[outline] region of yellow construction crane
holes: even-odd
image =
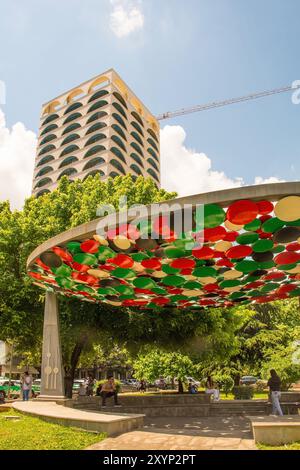
[[[185,115],[188,114],[199,112],[215,108],[223,107],[229,105],[242,102],[256,99],[261,98],[272,95],[286,92],[293,91],[300,89],[300,85],[294,83],[294,84],[276,89],[263,91],[240,97],[225,100],[221,101],[217,101],[188,108],[185,108],[171,112],[167,112],[157,116],[157,120],[163,120]]]

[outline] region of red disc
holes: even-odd
[[[218,260],[216,264],[217,266],[228,267],[230,268],[234,266],[234,264],[227,259],[220,259],[222,260]]]
[[[66,251],[60,247],[57,246],[52,248],[52,251],[59,256],[62,260],[66,261],[70,261],[69,262],[73,260],[72,256]]]
[[[296,242],[292,243],[286,246],[286,250],[289,251],[300,251],[300,243]]]
[[[235,231],[231,231],[233,232],[227,232],[225,236],[223,238],[224,241],[233,242],[234,242],[239,235],[239,233]]]
[[[275,271],[268,274],[263,277],[264,280],[281,280],[285,278],[285,273],[279,271]]]
[[[123,254],[120,253],[115,257],[111,259],[107,260],[107,262],[109,262],[122,268],[129,268],[133,266],[134,262],[132,258],[130,256]]]
[[[169,265],[172,267],[178,269],[192,269],[194,268],[196,263],[195,262],[194,260],[185,258],[178,258],[180,259],[176,259]]]
[[[274,206],[271,202],[266,200],[263,200],[256,203],[260,215],[264,215],[269,214],[274,210]]]
[[[214,257],[214,251],[210,248],[208,246],[204,246],[201,248],[196,248],[192,250],[192,253],[195,258],[200,259],[210,259]]]
[[[255,219],[258,214],[258,207],[253,201],[249,200],[241,200],[237,201],[230,205],[227,211],[227,218],[232,224],[239,225],[243,225],[247,224],[251,222]]]
[[[284,252],[280,253],[276,256],[274,260],[276,264],[283,265],[287,265],[297,263],[299,260],[300,262],[300,254],[291,251],[289,252]]]
[[[224,236],[226,236],[226,231],[224,227],[220,226],[213,228],[206,228],[204,231],[204,241],[207,242],[215,242],[223,239]]]
[[[157,305],[165,305],[169,303],[169,299],[164,297],[157,297],[153,299],[152,298],[151,302]]]
[[[213,300],[209,299],[203,299],[199,301],[200,305],[205,306],[212,306],[216,304],[217,303]]]
[[[87,240],[80,245],[81,250],[86,253],[97,253],[100,245],[96,240],[90,239],[92,240]]]
[[[161,262],[159,258],[149,258],[151,259],[146,259],[141,262],[142,266],[146,268],[147,269],[156,270],[160,270],[161,268]]]
[[[252,251],[253,251],[252,248],[246,245],[238,245],[240,246],[235,246],[231,248],[226,252],[226,256],[230,259],[237,259],[244,258],[251,255]]]
[[[219,289],[219,287],[217,283],[213,283],[211,284],[207,284],[203,287],[203,291],[204,290],[208,292],[213,292]]]
[[[285,294],[290,292],[294,290],[298,287],[296,284],[285,284],[287,285],[283,285],[275,292],[278,294]]]
[[[72,267],[75,271],[82,272],[87,272],[90,268],[91,270],[91,267],[87,265],[80,264],[75,262],[72,263]]]

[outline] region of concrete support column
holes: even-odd
[[[47,291],[45,301],[44,325],[43,332],[42,367],[41,378],[41,392],[39,398],[44,399],[62,399],[65,397],[64,382],[64,374],[62,365],[61,350],[59,326],[59,320],[58,303],[56,293],[48,292]]]

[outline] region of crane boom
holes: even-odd
[[[172,112],[167,112],[157,116],[156,119],[158,120],[162,120],[184,115],[221,107],[237,103],[251,100],[261,98],[272,95],[286,92],[299,89],[300,85],[291,85],[289,86],[283,87],[271,90],[263,91],[240,97],[225,100],[221,101],[215,101],[210,103],[199,105],[193,107],[180,109]]]

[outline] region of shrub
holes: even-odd
[[[231,392],[234,386],[234,380],[227,374],[223,374],[219,373],[214,376],[214,381],[216,381],[219,385],[220,389],[226,394],[226,396]]]
[[[241,386],[237,386],[233,387],[233,392],[235,401],[236,400],[248,400],[253,398],[254,393],[254,389],[252,386],[242,385]]]
[[[94,387],[94,391],[96,392],[96,391],[100,385],[101,387],[105,382],[106,384],[107,380],[99,380],[101,381],[97,381]],[[115,380],[116,390],[118,394],[121,390],[121,382],[117,380]]]
[[[262,393],[260,392],[264,392],[267,388],[267,381],[265,380],[257,380],[256,384],[255,385],[255,389],[256,391]]]

